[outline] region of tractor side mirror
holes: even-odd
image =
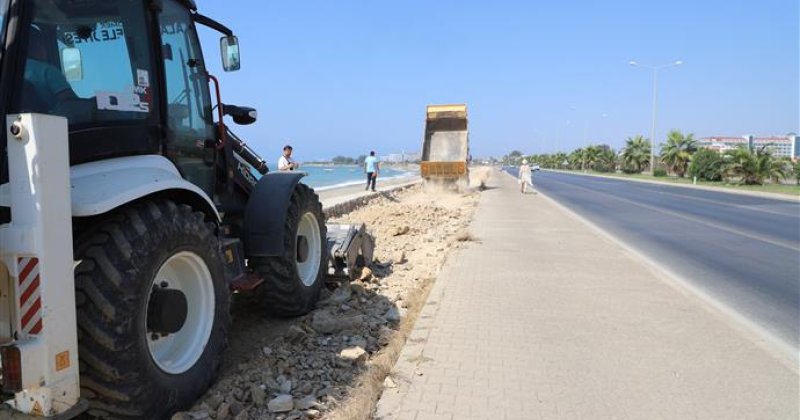
[[[82,59],[80,50],[73,47],[67,47],[62,50],[61,55],[62,66],[66,80],[69,81],[79,81],[83,79],[82,68]]]
[[[224,114],[231,116],[233,120],[236,124],[243,125],[248,125],[254,123],[257,119],[257,112],[254,108],[231,105],[224,104],[223,107]]]
[[[220,44],[223,69],[227,72],[240,70],[240,54],[238,40],[237,36],[227,36],[220,39]]]

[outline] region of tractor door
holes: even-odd
[[[214,150],[206,147],[215,143],[211,140],[215,139],[213,124],[211,102],[205,67],[198,37],[191,17],[186,7],[173,0],[164,0],[162,9],[158,14],[166,83],[166,94],[167,138],[166,149],[168,157],[176,164],[185,178],[211,195],[214,187]]]

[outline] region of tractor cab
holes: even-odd
[[[144,1],[112,0],[35,0],[21,6],[29,18],[18,28],[3,67],[3,81],[11,93],[6,104],[10,113],[31,112],[64,116],[69,120],[70,162],[76,164],[124,156],[160,154],[172,161],[185,178],[211,195],[214,189],[214,148],[219,139],[215,130],[208,76],[195,25],[199,21],[231,34],[227,28],[197,14],[192,5],[174,0]],[[226,35],[221,41],[225,70],[238,70],[240,60],[236,37]]]
[[[239,125],[255,122],[255,109],[222,103],[219,84],[207,70],[196,29],[199,24],[220,32],[220,54],[225,71],[238,70],[241,61],[238,41],[229,28],[199,13],[193,0],[0,0],[0,113],[5,119],[0,145],[0,398],[14,410],[33,415],[71,417],[87,408],[93,417],[161,419],[189,406],[215,381],[229,326],[231,293],[250,293],[270,315],[297,316],[313,310],[323,285],[329,258],[324,214],[316,192],[301,182],[302,172],[269,173],[263,160],[228,128],[223,120],[226,115]]]

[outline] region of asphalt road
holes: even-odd
[[[800,203],[729,193],[552,172],[536,172],[533,179],[537,189],[588,220],[674,274],[749,323],[766,332],[765,337],[771,337],[796,354],[800,349]]]

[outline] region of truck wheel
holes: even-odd
[[[315,306],[324,282],[328,262],[326,236],[326,228],[321,204],[317,195],[311,188],[303,184],[298,184],[291,197],[284,228],[284,255],[277,257],[265,257],[253,258],[251,262],[256,271],[266,280],[256,291],[257,299],[262,302],[270,314],[285,317],[297,316],[310,312]]]
[[[75,258],[79,263],[75,269],[81,393],[90,403],[90,415],[98,417],[165,419],[179,409],[188,407],[205,392],[217,375],[230,321],[229,310],[230,294],[225,280],[220,245],[213,225],[205,222],[203,214],[169,201],[148,201],[113,212],[77,238]]]

